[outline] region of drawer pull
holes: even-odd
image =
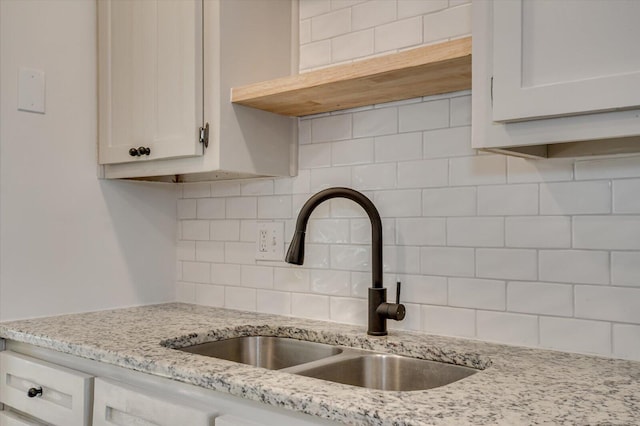
[[[42,387],[37,387],[39,388],[30,388],[27,393],[27,396],[31,398],[41,395],[42,395],[43,392]]]

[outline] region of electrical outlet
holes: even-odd
[[[256,260],[277,260],[282,261],[284,257],[284,222],[264,222],[262,223],[258,223],[258,227],[256,249]]]

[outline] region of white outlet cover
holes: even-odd
[[[19,68],[18,85],[18,110],[45,114],[45,75],[44,71],[26,68]]]
[[[257,227],[256,242],[256,260],[268,260],[283,261],[284,257],[284,222],[260,222]]]

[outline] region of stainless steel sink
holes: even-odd
[[[341,348],[324,344],[279,337],[255,336],[248,336],[217,341],[177,349],[187,352],[223,359],[269,369],[276,370],[314,361],[342,353]]]
[[[446,385],[467,377],[479,371],[466,367],[394,355],[370,353],[370,354],[346,357],[344,359],[296,372],[296,374],[344,384],[388,391],[405,391],[424,390]]]

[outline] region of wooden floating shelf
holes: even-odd
[[[231,102],[287,116],[302,116],[369,105],[469,89],[471,88],[471,36],[460,39],[421,47],[396,53],[268,81],[232,88]]]

